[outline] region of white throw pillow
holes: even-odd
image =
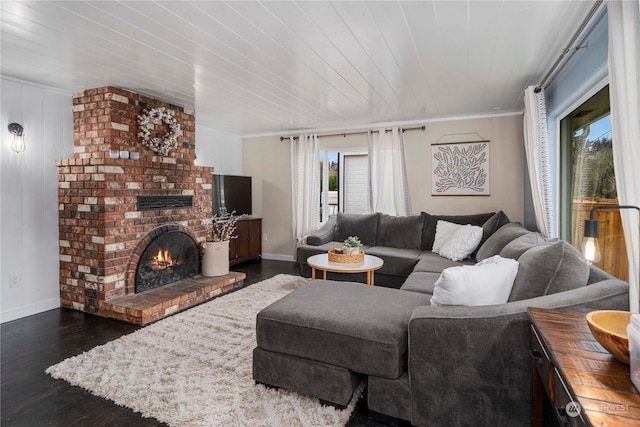
[[[518,261],[496,255],[475,265],[467,265],[448,268],[444,270],[436,282],[431,301],[431,305],[454,305],[473,306],[503,304],[508,301],[518,269]]]
[[[436,224],[436,231],[433,245],[432,252],[438,254],[440,250],[445,243],[453,234],[453,233],[464,225],[457,224],[442,220],[438,220]]]
[[[461,261],[473,253],[480,243],[483,236],[483,231],[482,227],[470,225],[464,225],[457,229],[440,248],[439,255],[454,261]]]

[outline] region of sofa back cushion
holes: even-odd
[[[554,243],[541,244],[530,248],[518,259],[519,269],[508,301],[518,301],[565,291],[586,286],[589,278],[589,266],[580,252],[567,242],[561,240]]]
[[[337,213],[336,224],[334,237],[335,241],[341,242],[350,236],[354,236],[358,237],[364,245],[371,246],[376,246],[377,234],[380,213],[366,214],[359,214]]]
[[[376,246],[382,246],[398,248],[415,249],[419,250],[421,246],[421,236],[423,225],[423,220],[421,216],[393,216],[385,214],[380,214],[379,218],[376,242]]]
[[[529,232],[518,237],[510,242],[501,250],[499,255],[502,257],[518,260],[522,254],[532,247],[546,242],[544,238],[541,234],[534,232]]]
[[[476,255],[476,260],[481,261],[496,255],[499,255],[502,250],[508,243],[521,236],[530,232],[518,223],[510,223],[501,227],[486,240],[479,248]]]
[[[432,215],[422,211],[421,215],[424,222],[422,231],[421,250],[426,251],[431,251],[433,247],[433,243],[435,238],[437,221],[441,220],[463,225],[470,224],[470,225],[481,226],[496,213],[494,212],[483,213],[467,215]]]
[[[507,224],[511,222],[508,217],[501,209],[491,217],[482,225],[483,233],[481,240],[476,250],[472,253],[472,257],[476,256],[479,249],[486,240],[494,234],[498,229]]]

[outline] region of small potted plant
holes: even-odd
[[[343,243],[344,248],[345,246],[345,253],[349,255],[356,255],[360,253],[360,247],[362,246],[362,242],[360,240],[357,236],[349,236]]]
[[[215,214],[212,219],[210,224],[207,225],[206,240],[203,246],[204,249],[202,267],[202,275],[208,277],[226,275],[229,271],[229,241],[237,237],[236,230],[236,225],[238,218],[233,213],[222,212],[219,214]]]

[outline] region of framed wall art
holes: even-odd
[[[435,144],[431,144],[432,160],[432,196],[457,196],[462,195],[466,196],[473,195],[483,196],[490,195],[489,174],[489,141],[479,141],[475,142],[462,142]]]

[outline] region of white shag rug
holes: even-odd
[[[159,321],[125,336],[49,367],[46,372],[53,377],[83,388],[96,395],[173,426],[342,426],[347,422],[362,391],[362,384],[357,390],[348,407],[342,410],[320,404],[317,399],[281,389],[271,389],[254,383],[252,376],[252,351],[256,344],[255,331],[256,314],[263,308],[295,289],[307,279],[288,275],[279,275]]]

